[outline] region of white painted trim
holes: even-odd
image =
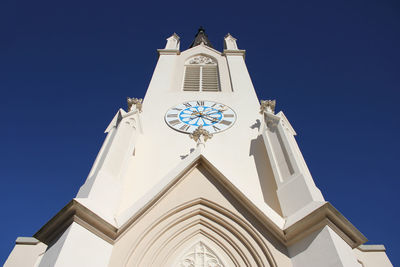
[[[174,49],[157,49],[158,54],[161,55],[178,55],[180,54],[180,50]]]
[[[223,53],[223,55],[228,56],[241,56],[245,59],[246,50],[224,50]]]
[[[382,252],[386,251],[386,249],[384,245],[380,244],[374,244],[376,245],[370,244],[372,245],[361,245],[356,248],[362,251],[370,251],[368,252],[374,251],[378,251],[376,252],[382,251]]]
[[[285,220],[272,211],[267,205],[268,210],[263,210],[258,207],[238,189],[215,167],[208,161],[202,153],[201,147],[199,147],[185,159],[145,195],[121,215],[116,218],[116,226],[112,225],[98,215],[94,213],[84,206],[78,199],[74,199],[36,233],[34,237],[46,244],[48,244],[61,233],[73,222],[77,223],[113,245],[117,238],[127,230],[132,223],[151,207],[183,177],[192,168],[200,163],[209,170],[222,185],[258,218],[263,225],[281,242],[287,246],[295,243],[313,232],[323,228],[327,225],[337,233],[350,247],[354,248],[368,241],[353,225],[328,202],[320,203],[314,203],[313,206],[306,207],[299,213],[294,214]]]
[[[41,242],[37,239],[33,237],[17,237],[16,241],[15,242],[16,244],[31,245],[35,245]]]
[[[297,135],[297,134],[292,126],[283,112],[284,111],[279,111],[276,115],[280,117],[281,117],[281,118],[286,126],[287,126],[292,135]]]

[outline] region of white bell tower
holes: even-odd
[[[128,98],[128,108],[118,110],[105,132],[107,136],[88,176],[75,198],[38,231],[33,237],[19,239],[5,266],[212,266],[292,266],[296,267],[347,266],[391,266],[383,246],[361,245],[368,240],[325,199],[314,182],[295,139],[296,133],[282,111],[275,112],[275,100],[258,100],[245,63],[245,50],[239,50],[235,37],[226,34],[223,52],[214,49],[203,28],[200,28],[188,50],[180,51],[180,37],[175,33],[168,38],[165,48],[158,50],[159,58],[146,94],[143,98]]]

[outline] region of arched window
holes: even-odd
[[[183,91],[220,91],[218,72],[218,66],[215,60],[207,56],[199,55],[188,60],[185,66],[185,70],[183,86]]]

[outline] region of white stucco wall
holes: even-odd
[[[208,100],[225,104],[235,111],[238,120],[227,130],[216,134],[208,141],[201,153],[225,177],[237,188],[261,211],[283,230],[286,218],[311,204],[324,202],[322,194],[315,185],[293,136],[294,132],[283,113],[271,115],[280,119],[275,129],[263,128],[265,119],[264,114],[260,114],[260,106],[242,55],[233,53],[226,55],[200,44],[181,53],[171,51],[166,54],[161,54],[143,102],[142,112],[132,113],[119,111],[108,129],[109,134],[102,149],[86,182],[78,194],[78,201],[91,211],[115,227],[121,227],[129,218],[117,220],[136,205],[172,171],[183,162],[197,145],[188,135],[171,129],[164,121],[165,111],[182,102],[194,100]],[[68,228],[47,250],[39,266],[108,266],[113,246],[98,236],[74,222]],[[360,266],[352,250],[329,226],[324,228],[290,246],[288,251],[294,266],[318,267],[323,266]],[[213,57],[218,63],[221,92],[182,92],[182,84],[185,60],[199,54]],[[178,46],[177,38],[169,40],[169,48]]]
[[[42,256],[45,251],[47,247],[44,243],[42,243],[34,238],[30,237],[19,237],[16,242],[16,244],[14,248],[5,262],[4,267],[18,267],[25,266],[34,267],[38,266]]]
[[[102,239],[76,223],[72,223],[64,233],[58,238],[54,244],[49,247],[42,259],[39,267],[48,267],[52,266],[61,267],[95,267],[108,266],[109,259],[111,255],[112,245]]]
[[[316,267],[327,266],[338,267],[342,266],[351,267],[360,267],[349,245],[336,234],[329,226],[325,226],[324,228],[311,234],[302,240],[289,247],[289,254],[292,260],[293,267]]]
[[[190,100],[210,100],[226,104],[236,112],[237,120],[231,128],[223,132],[215,134],[213,138],[207,141],[204,153],[211,162],[227,177],[259,206],[268,205],[264,197],[266,188],[262,188],[262,185],[274,183],[271,170],[269,164],[257,162],[254,145],[262,145],[257,140],[259,134],[257,125],[263,117],[259,114],[259,104],[242,56],[232,56],[226,57],[203,46],[197,46],[178,55],[162,55],[159,59],[143,103],[143,112],[139,115],[143,126],[143,133],[136,142],[135,156],[129,159],[128,168],[124,179],[124,189],[121,204],[118,212],[123,212],[139,199],[161,179],[181,162],[183,157],[189,154],[191,149],[195,148],[195,142],[185,134],[173,130],[164,121],[164,113],[174,105]],[[181,87],[185,59],[197,54],[210,55],[218,60],[220,72],[220,78],[223,90],[219,92],[182,92]],[[276,200],[268,200],[276,212],[280,214],[280,208]],[[233,92],[230,85],[232,80]],[[259,172],[260,168],[264,171]]]
[[[355,248],[353,251],[361,267],[373,267],[377,266],[382,267],[394,267],[387,256],[386,251],[383,245],[364,245],[359,247],[362,247],[360,248]]]

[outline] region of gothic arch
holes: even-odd
[[[159,266],[168,262],[170,267],[181,256],[183,252],[193,245],[193,240],[196,239],[204,243],[211,244],[213,251],[219,251],[218,254],[224,262],[230,262],[229,266],[277,266],[267,245],[257,231],[248,222],[217,204],[201,198],[183,204],[163,214],[151,225],[146,229],[132,246],[124,262],[124,266]]]
[[[218,66],[218,61],[215,57],[210,55],[210,54],[203,53],[199,53],[194,55],[189,55],[185,58],[184,63],[185,61],[185,65],[190,64],[212,64],[210,63],[217,64]],[[204,61],[207,59],[201,59],[201,57],[203,57],[207,58],[211,60],[211,62],[207,61]],[[191,60],[195,60],[196,61],[200,63],[189,62],[191,61]],[[199,59],[196,59],[197,58]]]

